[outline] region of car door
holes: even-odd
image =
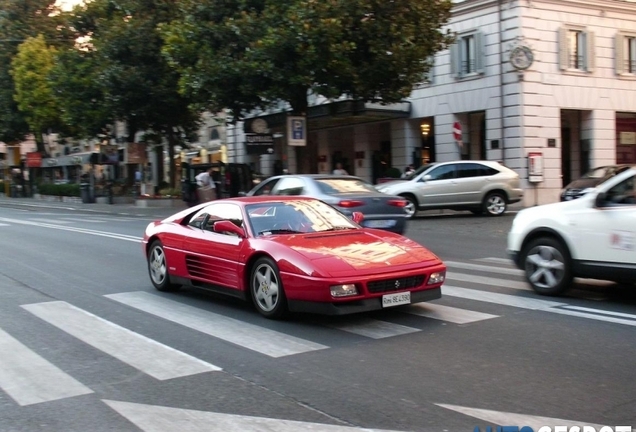
[[[240,287],[239,275],[241,250],[245,242],[244,238],[228,233],[218,233],[213,231],[214,222],[222,220],[230,220],[238,226],[243,227],[244,221],[240,206],[232,203],[214,203],[202,209],[193,217],[188,227],[190,231],[184,242],[184,247],[186,254],[186,265],[188,272],[191,277],[214,285],[233,288]]]
[[[457,179],[457,185],[453,202],[456,204],[466,205],[473,204],[480,204],[482,200],[482,192],[488,187],[488,182],[486,173],[488,173],[487,167],[481,164],[472,162],[458,164]]]
[[[457,181],[456,177],[457,169],[457,164],[451,164],[439,165],[424,173],[422,177],[419,179],[417,189],[418,200],[422,208],[430,208],[443,207],[452,202],[453,197],[457,190]]]
[[[632,266],[636,266],[636,176],[633,175],[606,190],[607,202],[601,207],[597,207],[592,204],[586,211],[582,211],[572,216],[573,225],[578,227],[578,234],[575,240],[577,246],[575,250],[576,258],[587,261],[628,264]]]

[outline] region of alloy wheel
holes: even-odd
[[[498,194],[494,194],[487,197],[486,208],[487,212],[492,215],[500,215],[504,213],[506,209],[506,203],[505,198]]]
[[[167,270],[165,254],[161,247],[157,246],[152,249],[149,261],[150,275],[153,282],[157,285],[162,285],[167,277]]]
[[[553,290],[561,284],[565,275],[566,269],[565,259],[559,250],[551,246],[541,245],[537,245],[530,250],[526,256],[525,263],[526,274],[530,283],[538,288],[548,290]]]
[[[277,306],[279,299],[279,281],[273,268],[268,263],[261,263],[254,271],[254,276],[252,282],[252,288],[255,301],[260,309],[266,312],[272,312]]]

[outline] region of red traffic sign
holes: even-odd
[[[455,122],[453,125],[453,136],[456,141],[461,141],[462,139],[462,128],[460,123],[459,122]]]

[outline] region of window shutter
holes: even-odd
[[[481,31],[474,34],[475,50],[475,69],[477,73],[482,74],[485,72],[485,58],[484,35]]]
[[[585,63],[587,72],[593,72],[595,68],[595,62],[596,58],[595,53],[595,34],[591,31],[587,31],[585,34],[585,49],[586,47],[585,56]]]
[[[624,40],[624,35],[617,33],[615,37],[615,66],[616,74],[619,75],[623,74],[625,71],[625,56],[624,47],[625,49]]]
[[[454,77],[460,77],[460,68],[458,58],[460,53],[458,42],[454,42],[450,47],[450,63],[451,75]]]
[[[559,29],[559,42],[558,47],[559,53],[558,51],[559,59],[559,67],[561,70],[565,70],[569,68],[569,64],[568,35],[568,30],[563,27]]]

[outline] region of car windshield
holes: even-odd
[[[605,167],[600,167],[593,169],[585,174],[583,177],[585,178],[600,179],[601,179],[613,174],[617,167],[613,166],[603,166]]]
[[[287,234],[321,232],[341,230],[358,229],[357,225],[344,215],[330,205],[317,200],[293,200],[281,202],[266,202],[247,205],[246,210],[248,220],[253,231],[256,236],[264,236],[278,234]]]
[[[376,189],[371,185],[359,179],[353,178],[325,178],[323,179],[316,179],[316,183],[322,193],[329,195],[348,193],[363,193],[368,192],[377,193]]]
[[[416,177],[430,168],[436,165],[431,163],[432,164],[427,164],[420,167],[412,173],[403,179],[410,180]]]

